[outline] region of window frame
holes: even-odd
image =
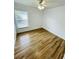
[[[19,10],[14,10],[14,14],[15,24],[17,29],[25,28],[29,27],[29,21],[28,19],[29,17],[28,16],[28,12],[27,11]],[[19,27],[17,25],[16,14],[15,12],[17,11],[22,11],[27,13],[27,20],[26,21],[28,21],[27,24],[28,22],[28,25],[27,26]]]

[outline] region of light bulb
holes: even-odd
[[[39,4],[38,9],[42,10],[46,8],[44,6],[40,6]]]

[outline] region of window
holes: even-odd
[[[16,27],[19,28],[28,27],[28,16],[27,12],[23,11],[19,11],[15,10],[15,15],[16,23]]]

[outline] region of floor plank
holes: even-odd
[[[15,47],[14,51],[15,49],[14,58],[17,59],[63,59],[63,58],[65,51],[65,43],[64,39],[62,39],[55,35],[49,32],[44,29],[40,28],[40,29],[30,31],[18,34],[16,40]]]

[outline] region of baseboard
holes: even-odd
[[[40,28],[36,28],[31,30],[21,32],[17,33],[17,35],[20,34],[32,31],[41,29],[41,26]]]
[[[50,31],[50,30],[44,27],[42,27],[42,28],[55,35],[63,39],[65,39],[65,38],[55,33]]]

